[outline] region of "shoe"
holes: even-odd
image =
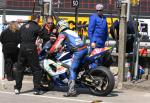
[[[41,90],[37,89],[33,91],[35,92],[32,94],[37,95],[41,95],[45,93]]]
[[[77,97],[77,93],[68,93],[63,96],[65,97]]]
[[[70,80],[69,79],[68,84],[69,89],[66,95],[63,96],[65,97],[76,97],[77,95],[76,89],[75,86],[75,80]]]
[[[14,89],[15,94],[18,95],[20,94],[20,90],[18,89]]]

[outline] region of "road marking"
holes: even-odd
[[[20,95],[34,97],[38,97],[42,98],[55,99],[60,100],[73,101],[87,103],[94,103],[91,101],[87,100],[83,100],[75,99],[67,98],[63,97],[65,98],[59,97],[48,96],[40,95],[26,94],[20,94]],[[0,93],[10,94],[11,95],[15,95],[14,92],[10,92],[0,91]],[[98,102],[101,103],[107,103],[105,102]]]
[[[144,97],[150,97],[150,93],[146,93],[145,95],[144,93]]]

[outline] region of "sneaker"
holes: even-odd
[[[36,95],[41,95],[45,93],[41,90],[36,89],[36,91],[35,89],[33,94]]]
[[[18,89],[14,89],[15,94],[18,95],[20,94],[20,90]]]

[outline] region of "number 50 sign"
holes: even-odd
[[[72,7],[79,7],[79,0],[72,0]]]

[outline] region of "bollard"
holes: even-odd
[[[124,77],[125,81],[131,81],[131,75],[130,68],[130,64],[131,63],[127,62],[125,64],[125,79]]]
[[[7,89],[6,83],[5,80],[1,80],[1,89],[3,90]]]

